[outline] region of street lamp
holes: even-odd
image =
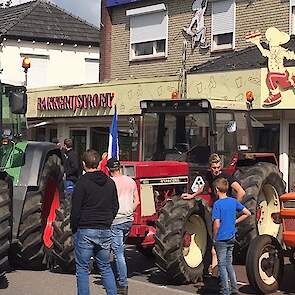
[[[25,76],[25,86],[27,86],[27,74],[28,70],[31,66],[31,62],[29,58],[28,57],[24,57],[22,63],[22,67],[24,68]]]

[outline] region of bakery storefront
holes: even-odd
[[[103,84],[88,84],[76,86],[50,87],[51,88],[33,89],[28,91],[28,110],[27,114],[30,139],[41,141],[52,141],[57,138],[61,143],[66,138],[71,137],[74,141],[74,149],[81,155],[86,149],[91,148],[97,150],[101,154],[107,150],[108,144],[109,129],[111,125],[115,104],[117,108],[120,149],[120,159],[132,160],[136,160],[138,156],[138,141],[140,113],[140,100],[145,99],[159,99],[170,98],[172,93],[176,90],[178,85],[176,77],[157,79],[115,81]]]

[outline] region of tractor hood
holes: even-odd
[[[134,162],[128,162],[123,161],[121,163],[124,174],[134,178],[142,178],[151,177],[151,178],[155,177],[159,178],[160,177],[187,176],[189,169],[188,163],[175,161],[156,161]]]

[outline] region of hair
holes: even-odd
[[[212,165],[214,162],[214,164],[222,162],[221,161],[221,159],[219,155],[215,153],[214,153],[210,155],[209,160],[209,165]]]
[[[90,169],[94,169],[98,167],[100,159],[98,152],[92,149],[89,149],[85,152],[84,153],[82,157],[82,160],[85,164],[86,168]]]
[[[227,193],[229,187],[229,183],[228,183],[227,179],[223,178],[216,178],[218,179],[214,181],[213,186],[216,190],[216,188],[222,193]]]
[[[68,138],[64,140],[64,145],[68,148],[72,148],[73,146],[73,140],[69,138]]]

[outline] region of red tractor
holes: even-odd
[[[246,192],[243,202],[253,214],[239,226],[237,254],[246,252],[251,240],[260,234],[268,234],[279,239],[280,224],[275,223],[271,215],[280,211],[279,196],[285,192],[285,185],[278,168],[275,155],[271,153],[255,153],[251,123],[256,121],[251,116],[244,103],[225,104],[221,101],[201,99],[198,100],[165,100],[141,101],[142,115],[139,128],[139,149],[140,153],[138,162],[122,162],[123,173],[135,178],[139,191],[141,203],[134,215],[134,221],[129,238],[129,243],[136,244],[138,249],[145,254],[155,253],[157,265],[163,270],[176,282],[197,282],[202,276],[204,258],[211,247],[211,218],[210,214],[211,198],[209,193],[192,200],[184,200],[179,197],[184,192],[194,190],[200,185],[204,184],[204,177],[208,170],[208,161],[210,154],[216,152],[222,157],[225,171],[230,175],[236,175]],[[73,261],[71,236],[69,230],[69,217],[57,215],[57,220],[53,226],[64,230],[56,231],[53,237],[58,264],[68,267],[68,260]]]
[[[140,162],[123,162],[123,172],[135,178],[140,193],[141,205],[136,211],[134,223],[129,238],[129,242],[137,244],[139,250],[145,254],[150,253],[152,248],[155,255],[157,265],[168,274],[174,282],[196,282],[201,278],[203,271],[203,264],[204,258],[211,247],[211,218],[210,214],[211,198],[209,194],[201,195],[195,200],[184,200],[180,198],[181,193],[193,190],[200,185],[204,185],[204,177],[208,170],[208,160],[211,153],[216,152],[222,157],[225,171],[230,175],[236,175],[246,192],[243,202],[251,211],[252,215],[238,226],[238,245],[236,253],[244,256],[251,240],[260,234],[268,234],[279,239],[280,225],[273,221],[272,215],[280,211],[279,196],[285,192],[285,184],[278,168],[275,155],[271,153],[255,153],[251,123],[258,122],[252,117],[245,104],[239,103],[233,103],[230,107],[219,101],[200,99],[202,100],[165,100],[141,101],[142,117],[140,132]]]
[[[258,294],[266,294],[274,292],[278,289],[283,275],[284,265],[284,257],[289,257],[290,262],[295,266],[295,192],[285,194],[280,197],[281,205],[281,209],[280,214],[274,214],[273,218],[275,219],[277,223],[282,224],[283,228],[281,240],[269,235],[262,235],[255,238],[250,244],[246,261],[246,269],[248,278],[250,283],[255,289]]]

